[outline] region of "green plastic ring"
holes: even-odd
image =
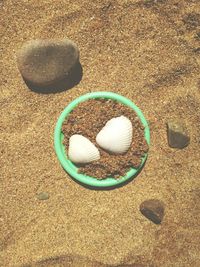
[[[68,159],[66,154],[65,149],[62,143],[64,136],[62,132],[62,125],[65,120],[71,111],[80,103],[87,100],[92,99],[100,98],[111,99],[120,102],[125,105],[130,107],[136,112],[142,123],[144,127],[144,133],[146,141],[150,146],[150,132],[148,124],[142,112],[133,102],[126,98],[118,94],[111,92],[101,91],[103,92],[94,92],[83,95],[77,98],[68,105],[61,114],[56,124],[54,135],[54,145],[57,156],[62,166],[67,173],[76,180],[82,184],[87,185],[91,187],[114,187],[127,182],[127,181],[136,176],[141,170],[147,158],[147,152],[142,159],[142,163],[138,169],[132,168],[127,172],[125,176],[120,178],[121,179],[108,178],[101,180],[96,179],[96,178],[84,175],[77,172],[77,167]]]

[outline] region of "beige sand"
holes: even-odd
[[[4,0],[0,2],[1,65],[0,95],[1,107],[1,164],[0,191],[1,200],[0,219],[0,267],[60,266],[94,266],[187,267],[200,267],[200,231],[200,149],[200,98],[199,63],[200,59],[198,47],[200,43],[198,35],[200,23],[200,14],[199,0],[170,0],[142,0],[98,1],[80,0],[76,1],[46,0]],[[53,132],[56,121],[61,111],[70,101],[84,93],[99,90],[108,90],[119,93],[133,100],[143,111],[151,126],[151,147],[148,161],[143,171],[134,181],[123,187],[112,191],[93,191],[82,187],[70,179],[61,167],[56,157],[53,146]],[[67,36],[77,43],[80,49],[83,77],[79,85],[70,90],[57,94],[41,95],[28,90],[17,69],[15,55],[18,48],[27,40],[35,38],[61,38]],[[170,149],[167,144],[165,123],[170,118],[180,117],[185,121],[191,136],[191,143],[186,149],[179,151]],[[142,216],[139,210],[140,203],[149,198],[161,199],[166,205],[165,219],[161,225],[155,225]],[[38,200],[35,195],[42,191],[48,192],[50,197],[45,201]]]

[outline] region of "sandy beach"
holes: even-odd
[[[0,183],[0,267],[101,267],[105,266],[132,267],[200,267],[200,261],[200,148],[200,67],[200,6],[198,0],[120,0],[116,1],[98,0],[93,1],[51,0],[2,0],[0,4],[0,46],[1,52],[0,63],[0,104],[1,108],[0,129],[0,164],[1,168]],[[62,110],[73,100],[80,95],[95,91],[110,91],[118,93],[132,100],[143,112],[150,125],[151,135],[151,143],[148,160],[142,172],[131,182],[123,187],[108,191],[90,190],[78,184],[68,176],[59,163],[54,150],[53,135],[56,122]],[[83,73],[81,81],[74,87],[62,92],[42,94],[31,91],[22,79],[16,64],[16,52],[28,40],[40,38],[66,38],[70,38],[78,45]],[[180,150],[168,147],[166,124],[168,120],[178,118],[186,124],[191,140],[189,146]],[[165,204],[165,214],[161,225],[156,225],[142,215],[139,209],[140,204],[147,199],[159,199]],[[41,201],[36,197],[41,192],[48,193],[49,199]]]

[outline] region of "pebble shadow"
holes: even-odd
[[[29,81],[27,81],[24,77],[23,79],[29,89],[34,92],[44,94],[58,93],[61,92],[68,90],[79,84],[81,80],[83,75],[83,71],[82,66],[80,62],[78,62],[75,66],[68,74],[63,80],[60,80],[48,86],[39,86]]]

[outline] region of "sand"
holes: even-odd
[[[1,139],[0,216],[0,266],[7,267],[92,266],[172,267],[200,266],[200,231],[200,165],[199,161],[200,153],[199,147],[200,141],[200,107],[199,52],[200,12],[199,1],[156,0],[86,1],[64,1],[8,0],[0,2],[1,63],[0,68]],[[151,145],[148,159],[145,167],[138,177],[124,187],[109,191],[96,191],[85,188],[75,182],[64,172],[55,155],[53,144],[53,131],[59,114],[70,101],[87,92],[107,90],[119,93],[131,99],[141,108],[150,124],[151,132]],[[77,43],[80,49],[80,57],[83,70],[83,77],[79,84],[69,90],[53,94],[39,94],[31,91],[26,85],[20,75],[16,65],[16,52],[26,40],[37,38],[62,38],[67,36]],[[177,117],[186,122],[191,138],[190,146],[182,150],[175,150],[167,146],[166,120]],[[155,225],[140,213],[139,208],[141,202],[151,198],[159,199],[165,203],[165,215],[161,225]],[[37,195],[41,192],[46,192],[50,197],[46,200],[38,200]]]

